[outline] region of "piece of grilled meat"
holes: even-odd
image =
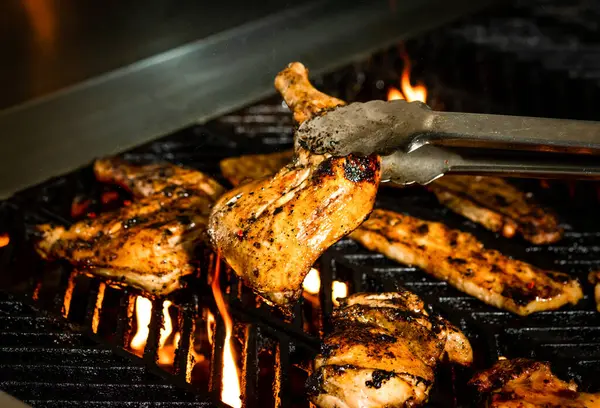
[[[292,161],[294,154],[293,149],[284,151],[267,154],[257,154],[245,155],[238,157],[232,157],[224,159],[220,162],[220,168],[223,175],[235,186],[240,184],[245,181],[256,180],[272,175],[276,173]]]
[[[315,360],[315,370],[307,382],[309,396],[312,402],[322,408],[415,407],[425,403],[434,380],[436,366],[441,361],[448,361],[464,365],[471,365],[473,357],[471,346],[464,334],[443,318],[429,315],[422,300],[412,293],[405,290],[399,292],[374,294],[362,293],[352,295],[342,300],[340,306],[333,313],[333,332],[324,338],[320,353]]]
[[[578,392],[576,383],[563,381],[553,374],[548,363],[519,358],[510,360],[500,360],[494,366],[475,375],[469,384],[473,386],[481,393],[489,395],[486,407],[495,408],[585,408],[600,407],[600,394]]]
[[[441,203],[454,211],[494,232],[498,232],[508,238],[512,237],[518,232],[527,240],[535,244],[547,244],[556,242],[562,238],[563,230],[558,224],[557,217],[551,212],[542,208],[527,194],[521,191],[502,178],[493,177],[446,175],[429,184],[427,188],[433,192]]]
[[[238,275],[257,293],[270,302],[282,306],[286,306],[297,300],[301,293],[301,286],[304,278],[318,257],[330,246],[360,225],[372,210],[380,178],[380,157],[333,157],[314,155],[299,149],[293,162],[270,177],[244,184],[226,193],[215,205],[210,218],[209,232],[214,246]],[[307,117],[342,104],[339,100],[328,96],[314,89],[308,80],[308,73],[302,64],[294,63],[278,75],[275,81],[276,87],[292,110],[297,121],[302,121]]]
[[[35,245],[37,251],[44,259],[65,259],[77,267],[116,282],[121,282],[141,289],[156,295],[164,295],[180,287],[179,277],[193,273],[196,268],[192,263],[195,249],[199,243],[207,242],[205,232],[211,207],[224,190],[218,183],[200,172],[169,164],[142,166],[131,165],[118,159],[102,159],[95,163],[95,173],[99,180],[119,184],[131,190],[134,195],[141,198],[130,205],[112,212],[101,214],[97,218],[78,221],[69,228],[45,224],[37,227],[42,236]]]
[[[563,230],[558,224],[557,217],[550,211],[542,208],[526,193],[519,190],[504,179],[493,177],[447,175],[425,186],[435,194],[441,204],[494,232],[500,233],[509,239],[519,233],[527,240],[535,244],[548,244],[562,239]],[[248,155],[224,159],[221,163],[222,174],[236,186],[243,181],[256,179],[271,175],[292,160],[293,150],[269,154]],[[402,188],[392,183],[381,183],[382,187]]]
[[[600,312],[600,271],[594,271],[589,273],[588,278],[588,279],[590,283],[595,285],[594,291],[595,299],[597,307],[598,312]]]
[[[581,286],[577,280],[564,273],[542,270],[524,262],[510,258],[495,250],[487,249],[471,234],[450,228],[441,223],[425,221],[410,216],[376,208],[371,217],[349,236],[371,250],[379,252],[400,263],[417,266],[438,279],[446,281],[456,288],[489,304],[523,316],[538,311],[555,309],[569,303],[576,304],[583,296]]]

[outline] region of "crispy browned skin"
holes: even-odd
[[[37,227],[42,237],[36,244],[36,250],[44,259],[65,259],[77,267],[85,269],[94,274],[133,286],[157,295],[164,295],[180,287],[179,278],[194,272],[196,268],[192,264],[195,249],[199,243],[206,242],[205,232],[211,207],[217,197],[223,192],[223,188],[207,176],[199,172],[168,164],[137,167],[115,159],[103,159],[94,165],[98,179],[123,185],[142,198],[116,211],[102,214],[98,218],[79,221],[69,228],[45,224]]]
[[[477,176],[461,176],[452,175],[443,177],[427,185],[443,205],[473,221],[479,223],[491,231],[498,232],[507,237],[512,237],[518,232],[527,240],[535,244],[546,244],[556,242],[562,238],[563,232],[555,215],[547,210],[543,209],[525,193],[519,190],[502,178]]]
[[[520,315],[526,315],[539,311],[556,309],[568,303],[577,303],[583,296],[581,286],[577,280],[564,273],[542,270],[524,262],[507,257],[495,250],[487,249],[471,234],[450,228],[441,223],[425,221],[406,215],[378,209],[350,236],[369,249],[381,253],[398,262],[419,267],[436,278],[446,281],[460,290],[494,306],[505,309]]]
[[[589,272],[588,278],[590,283],[595,285],[594,292],[595,299],[597,307],[597,309],[600,313],[600,271]]]
[[[486,406],[492,408],[585,408],[600,407],[600,394],[594,394],[577,392],[577,386],[573,382],[568,383],[561,380],[553,374],[548,363],[524,359],[515,359],[511,360],[500,360],[494,366],[475,375],[469,384],[475,387],[479,392],[490,395]]]
[[[322,408],[415,407],[425,403],[434,380],[436,366],[442,359],[470,366],[473,356],[469,341],[461,332],[441,317],[428,315],[423,301],[411,292],[402,291],[397,293],[368,294],[364,293],[355,294],[343,300],[340,306],[333,313],[333,332],[322,341],[321,353],[315,358],[315,370],[308,382],[309,397],[313,403]]]
[[[288,305],[300,296],[303,279],[319,256],[331,245],[356,228],[368,215],[372,209],[380,178],[380,157],[356,157],[352,156],[337,158],[313,155],[298,148],[296,159],[273,176],[242,185],[225,194],[216,204],[210,218],[209,232],[213,243],[236,273],[256,292],[272,303],[283,306]],[[294,63],[278,75],[275,81],[276,87],[292,110],[297,121],[343,103],[314,89],[308,80],[308,73],[302,64]]]
[[[278,152],[267,154],[255,154],[226,158],[220,162],[220,168],[223,175],[235,186],[240,184],[245,181],[252,180],[257,180],[274,174],[292,161],[294,154],[293,150]]]

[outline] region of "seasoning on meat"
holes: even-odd
[[[226,158],[220,162],[220,169],[225,178],[231,182],[235,187],[245,181],[256,180],[272,175],[291,162],[294,154],[293,150],[287,150],[285,151],[266,154],[255,154]]]
[[[577,280],[564,273],[542,270],[524,262],[510,258],[495,250],[487,249],[471,234],[450,228],[441,223],[425,221],[409,216],[377,208],[365,222],[351,234],[352,238],[371,250],[379,252],[398,262],[419,267],[436,278],[446,281],[454,287],[491,305],[522,315],[544,310],[553,310],[569,303],[576,304],[583,296],[581,286]]]
[[[169,164],[136,166],[117,159],[102,159],[95,163],[96,176],[99,180],[119,184],[131,190],[134,196],[142,198],[118,210],[98,215],[95,219],[80,220],[69,228],[46,224],[37,226],[41,236],[36,245],[37,252],[45,259],[64,259],[76,266],[96,275],[133,286],[157,295],[164,295],[180,287],[179,277],[194,273],[195,268],[192,264],[195,248],[200,244],[207,241],[205,234],[211,207],[216,199],[224,190],[217,182],[200,172]]]
[[[508,238],[512,237],[518,232],[527,240],[535,244],[547,244],[556,242],[562,238],[563,230],[559,225],[557,217],[550,211],[542,208],[529,196],[501,178],[493,177],[446,175],[434,181],[427,186],[436,196],[443,205],[492,231],[497,232]]]
[[[578,392],[576,383],[571,382],[567,383],[554,375],[548,363],[519,358],[510,360],[500,360],[491,368],[478,373],[471,380],[469,384],[475,387],[479,392],[488,396],[486,407],[493,408],[516,408],[520,407],[541,408],[600,408],[600,394]]]
[[[313,155],[299,147],[294,160],[271,177],[244,184],[225,194],[215,205],[210,218],[209,232],[213,243],[236,273],[256,292],[272,303],[285,307],[300,297],[302,281],[313,264],[326,249],[356,228],[371,213],[380,179],[380,157],[332,157],[321,155]],[[275,86],[294,113],[296,121],[301,122],[307,118],[344,103],[317,91],[308,80],[308,72],[301,63],[292,63],[276,77]]]
[[[374,294],[362,293],[352,295],[341,301],[341,305],[333,311],[333,331],[323,341],[320,354],[315,358],[315,371],[307,382],[309,399],[321,408],[416,407],[425,403],[435,379],[435,371],[439,361],[448,361],[469,366],[473,359],[471,345],[463,333],[443,318],[429,315],[423,301],[411,292],[405,290],[399,292]]]

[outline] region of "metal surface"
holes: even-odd
[[[383,178],[398,184],[427,183],[446,173],[490,174],[520,177],[563,177],[600,178],[600,165],[597,158],[600,153],[600,122],[467,113],[440,112],[432,110],[422,103],[398,100],[389,102],[379,101],[355,103],[339,108],[306,122],[298,129],[297,136],[299,144],[317,153],[328,153],[342,156],[352,153],[385,155],[383,163]],[[518,154],[528,151],[528,155]]]
[[[6,197],[19,190],[87,163],[95,157],[116,153],[198,121],[204,121],[247,104],[273,92],[272,82],[276,73],[291,61],[301,60],[315,73],[323,72],[364,57],[377,50],[468,12],[485,6],[488,2],[430,0],[414,2],[390,2],[382,0],[368,2],[331,0],[297,7],[182,46],[127,66],[40,99],[0,112],[0,197]]]

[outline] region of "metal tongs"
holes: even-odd
[[[300,126],[296,134],[296,143],[306,149],[319,154],[327,153],[337,156],[378,154],[382,156],[383,180],[405,185],[413,183],[426,184],[447,173],[492,175],[516,177],[600,179],[600,122],[479,114],[442,112],[434,111],[421,102],[407,102],[403,100],[385,102],[379,101],[352,104],[334,109],[322,116],[313,118]]]

